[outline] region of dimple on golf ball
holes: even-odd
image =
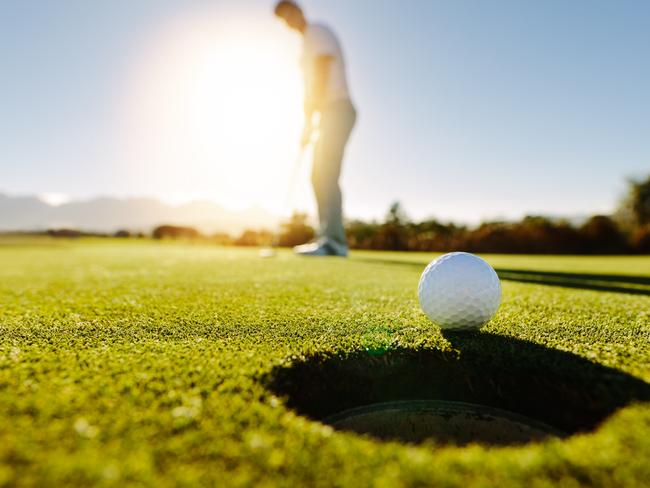
[[[481,327],[493,317],[499,307],[501,299],[501,284],[495,270],[484,260],[472,254],[463,252],[454,252],[439,257],[428,265],[422,274],[419,282],[418,293],[421,308],[430,320],[444,329],[471,329]]]

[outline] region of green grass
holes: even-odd
[[[317,370],[304,378],[306,388],[318,392],[318,363],[341,365],[401,351],[410,354],[447,352],[457,360],[477,357],[484,373],[510,371],[524,385],[526,376],[548,369],[551,379],[580,390],[580,395],[611,395],[612,406],[628,392],[608,386],[634,384],[643,390],[650,378],[650,257],[565,257],[487,256],[488,261],[510,278],[503,281],[503,303],[495,319],[479,334],[458,338],[443,335],[420,313],[416,292],[420,271],[434,255],[358,252],[349,259],[300,260],[283,251],[276,259],[260,260],[254,250],[171,244],[88,240],[0,244],[0,485],[175,485],[508,486],[640,486],[650,479],[650,402],[634,402],[614,409],[599,425],[564,439],[517,447],[402,445],[337,431],[291,409],[293,400],[271,386],[275,378],[306,365]],[[353,370],[338,369],[341,381]]]

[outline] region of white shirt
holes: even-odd
[[[321,24],[308,24],[304,32],[304,42],[301,63],[304,75],[305,85],[305,95],[308,100],[312,97],[311,90],[314,82],[316,61],[320,56],[327,56],[331,58],[329,65],[330,68],[324,103],[331,103],[336,101],[349,99],[350,97],[346,76],[345,64],[342,50],[337,38],[330,28]]]

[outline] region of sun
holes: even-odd
[[[212,14],[190,16],[175,20],[157,34],[140,56],[129,86],[127,133],[130,159],[134,161],[130,174],[147,191],[177,199],[209,198],[230,207],[261,206],[276,212],[282,207],[293,160],[298,150],[298,140],[302,123],[302,81],[298,63],[299,41],[270,16],[264,19],[242,16]]]

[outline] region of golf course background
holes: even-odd
[[[357,251],[348,259],[304,260],[282,250],[275,259],[259,260],[258,250],[150,240],[4,238],[0,248],[0,486],[99,485],[340,486],[642,486],[650,477],[650,350],[650,256],[601,257],[483,255],[502,277],[503,303],[495,318],[479,333],[463,336],[445,335],[420,312],[416,292],[419,275],[435,254]],[[566,425],[573,435],[536,444],[510,447],[437,445],[434,439],[416,447],[333,430],[317,420],[318,413],[295,381],[303,377],[304,392],[316,394],[331,364],[344,373],[349,360],[367,366],[366,377],[390,367],[394,355],[442,357],[481,369],[499,385],[510,383],[514,389],[501,395],[526,407],[526,379],[556,393],[536,405],[538,413],[558,414],[558,406],[590,404],[598,423],[590,428],[569,410]],[[340,374],[330,389],[351,389],[359,376]],[[419,379],[410,376],[403,381],[417,389]],[[478,401],[488,389],[485,384],[476,387]],[[552,381],[542,382],[545,370]]]

